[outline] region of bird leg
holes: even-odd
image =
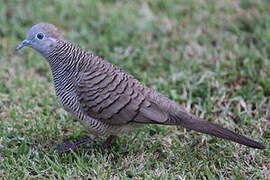
[[[67,151],[71,149],[75,149],[82,145],[92,141],[94,140],[90,137],[88,137],[74,143],[70,143],[67,139],[64,139],[64,145],[58,144],[57,145],[54,141],[50,141],[50,143],[58,147],[55,150],[59,152],[62,152]],[[100,148],[102,151],[106,149],[110,146],[112,142],[115,137],[116,136],[110,135],[105,141]],[[88,151],[93,150],[93,148],[79,148],[82,149],[85,151]],[[94,146],[94,150],[96,148],[98,147],[96,146]]]
[[[50,143],[58,147],[59,148],[54,149],[57,151],[62,152],[67,151],[71,149],[75,149],[82,145],[92,141],[94,140],[90,137],[88,137],[74,143],[70,143],[67,139],[64,139],[64,141],[65,145],[56,144],[54,141],[50,141]]]
[[[94,148],[102,151],[103,153],[105,149],[109,149],[108,148],[111,144],[113,140],[116,136],[112,135],[110,135],[102,144],[101,146],[94,146]],[[91,148],[81,148],[85,151],[90,151],[94,149]]]
[[[102,148],[103,150],[108,148],[111,144],[113,140],[116,136],[112,135],[110,135],[105,141],[102,145]]]

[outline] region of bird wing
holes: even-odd
[[[162,123],[168,120],[168,114],[160,108],[158,104],[152,102],[149,98],[144,95],[143,90],[148,87],[143,85],[137,80],[135,78],[119,68],[107,62],[103,61],[100,64],[80,72],[78,76],[79,77],[76,88],[83,110],[91,117],[101,120],[110,124],[124,124],[129,122],[146,123]]]
[[[117,125],[125,124],[129,122],[144,123],[154,123],[172,125],[180,125],[186,128],[233,141],[255,148],[264,149],[263,145],[242,135],[236,133],[232,131],[210,122],[199,118],[181,109],[178,105],[156,92],[151,90],[135,79],[135,78],[119,68],[108,63],[101,61],[98,66],[80,72],[78,76],[76,87],[80,102],[83,109],[90,117],[103,121],[109,124],[119,124]]]

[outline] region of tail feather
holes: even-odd
[[[165,122],[165,124],[170,125],[180,125],[187,129],[194,130],[200,132],[218,137],[229,140],[251,147],[259,149],[264,149],[265,147],[260,143],[250,139],[244,136],[222,127],[218,125],[205,120],[199,118],[193,115],[186,112],[182,112],[176,115],[171,115],[168,121]]]

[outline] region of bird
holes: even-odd
[[[81,144],[94,140],[97,136],[108,136],[108,139],[104,142],[103,147],[107,148],[116,136],[126,133],[143,126],[152,124],[181,126],[181,127],[235,142],[253,148],[262,149],[266,148],[262,144],[245,136],[206,120],[202,119],[187,111],[179,104],[151,88],[147,87],[133,76],[123,70],[91,52],[86,51],[66,40],[57,27],[52,24],[46,22],[42,22],[32,26],[26,35],[26,39],[21,42],[16,48],[17,51],[26,46],[32,48],[38,52],[46,59],[50,66],[52,72],[56,96],[59,102],[66,111],[70,113],[73,118],[78,120],[89,133],[89,137],[76,143],[62,146],[67,149],[76,147]]]

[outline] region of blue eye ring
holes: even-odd
[[[44,33],[40,32],[36,34],[36,38],[39,40],[41,40],[45,37]]]

